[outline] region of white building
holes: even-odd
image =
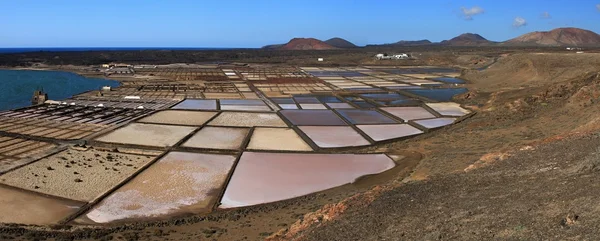
[[[375,56],[378,60],[389,59],[397,59],[395,60],[404,59],[408,59],[410,57],[409,55],[405,53],[401,53],[401,54],[390,55],[384,54],[378,54]]]

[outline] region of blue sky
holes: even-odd
[[[363,0],[238,0],[203,1],[197,0],[119,0],[90,1],[72,0],[27,0],[13,1],[0,1],[0,47],[258,47],[268,44],[285,42],[294,37],[313,37],[325,40],[332,37],[342,37],[359,45],[395,42],[399,40],[410,40],[427,39],[437,42],[467,32],[478,33],[491,40],[502,41],[533,31],[542,31],[560,27],[579,27],[600,33],[600,0],[502,0],[463,0]]]

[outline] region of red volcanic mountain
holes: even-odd
[[[576,28],[559,28],[549,31],[538,31],[529,33],[507,41],[503,44],[512,45],[533,45],[556,46],[583,46],[600,45],[600,35],[594,32],[587,30]]]
[[[493,42],[488,40],[481,36],[482,35],[471,33],[466,33],[458,36],[449,40],[445,40],[440,43],[440,44],[444,45],[457,46],[470,46],[489,45],[495,43]]]
[[[287,43],[277,49],[284,50],[326,50],[337,49],[337,48],[320,40],[319,40],[312,38],[294,38]]]

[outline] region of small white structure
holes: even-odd
[[[43,103],[48,104],[56,104],[57,105],[61,103],[60,101],[51,100],[47,100]]]
[[[322,62],[325,60],[322,58],[318,58],[317,60],[318,62]]]
[[[102,104],[98,104],[97,107],[103,107],[105,106],[101,103]]]
[[[111,86],[103,86],[102,89],[102,91],[111,91],[112,90]]]
[[[108,68],[106,69],[110,68],[110,64],[102,64],[102,68]]]
[[[139,96],[125,96],[124,99],[131,99],[138,100],[142,98]]]
[[[398,54],[393,56],[394,59],[405,59],[409,58],[408,54],[402,53],[403,54]]]
[[[138,106],[137,109],[144,109],[144,107],[142,106]]]
[[[397,60],[404,59],[408,59],[410,57],[409,55],[405,53],[403,53],[399,54],[390,55],[384,54],[378,54],[375,56],[378,60],[389,59],[393,59]]]

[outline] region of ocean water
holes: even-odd
[[[154,50],[191,50],[195,51],[210,50],[229,50],[235,48],[205,48],[199,47],[195,48],[189,47],[62,47],[64,48],[56,47],[50,48],[0,48],[0,54],[5,53],[15,53],[38,52],[42,51],[47,52],[62,52],[85,51],[131,51]]]
[[[35,90],[39,88],[43,88],[44,92],[48,93],[49,100],[61,100],[69,98],[75,95],[86,91],[99,89],[103,86],[107,86],[117,87],[119,82],[112,80],[93,78],[87,78],[73,73],[56,71],[13,70],[0,70],[0,111],[24,107],[31,105],[31,98]]]

